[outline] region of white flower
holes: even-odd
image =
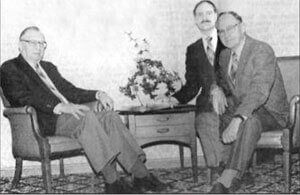
[[[166,83],[159,83],[157,86],[158,89],[155,91],[155,94],[166,93],[168,90]]]
[[[152,85],[154,85],[155,81],[155,80],[147,78],[146,81],[148,83]]]
[[[151,66],[150,71],[154,72],[157,76],[160,75],[160,71],[161,73],[160,69],[159,69],[155,67],[152,67]]]
[[[133,94],[137,94],[137,93],[139,89],[140,88],[136,85],[132,85],[134,86],[130,86],[131,93]]]
[[[138,84],[142,84],[144,76],[137,76],[135,80]]]

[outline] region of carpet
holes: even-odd
[[[159,193],[184,193],[182,194],[191,193],[207,193],[212,188],[207,182],[207,169],[203,167],[198,167],[198,176],[199,182],[194,184],[192,177],[192,171],[190,167],[185,168],[157,169],[152,169],[151,172],[160,178],[161,181],[167,183],[171,187]],[[243,184],[241,188],[235,193],[273,193],[271,194],[283,193],[283,178],[281,157],[279,160],[258,165],[252,169],[252,176],[254,176],[254,183],[250,184]],[[104,193],[104,184],[102,176],[95,177],[92,173],[88,173],[84,174],[69,174],[62,178],[57,175],[53,175],[53,185],[54,193]],[[12,178],[1,177],[0,182],[0,193],[45,193],[41,176],[30,176],[21,179],[20,184],[15,188],[11,188],[10,186]],[[300,193],[300,160],[296,158],[292,158],[292,182],[291,193]],[[130,180],[131,178],[121,173],[123,178]],[[146,193],[154,193],[150,191]]]

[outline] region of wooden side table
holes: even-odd
[[[183,166],[183,149],[182,145],[190,147],[191,151],[191,157],[193,176],[194,182],[198,182],[197,171],[197,149],[196,140],[195,119],[195,115],[196,107],[193,105],[182,105],[172,108],[163,109],[155,110],[150,110],[143,112],[133,109],[123,110],[117,111],[120,115],[124,115],[126,124],[130,131],[134,136],[141,147],[143,148],[154,145],[165,143],[170,143],[179,144],[180,158],[181,166]]]

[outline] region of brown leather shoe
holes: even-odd
[[[213,186],[210,192],[208,193],[213,194],[225,194],[229,193],[228,187],[227,189],[222,183],[216,182]]]

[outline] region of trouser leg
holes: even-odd
[[[119,175],[116,169],[116,160],[114,160],[114,161],[110,163],[105,166],[104,167],[102,170],[103,175],[105,179],[106,183],[112,183],[119,179]]]
[[[103,169],[103,167],[112,161],[117,155],[119,164],[129,172],[134,164],[139,164],[139,167],[143,167],[143,171],[147,169],[143,163],[146,159],[145,154],[122,121],[118,114],[112,111],[96,112],[90,111],[78,120],[71,115],[65,114],[62,115],[58,118],[56,134],[68,136],[77,140],[83,147],[93,167],[97,172]],[[91,108],[92,104],[85,104]]]
[[[230,154],[229,159],[227,166],[230,169],[238,170],[240,175],[243,175],[247,167],[256,146],[257,141],[259,140],[262,129],[262,127],[260,121],[256,116],[253,116],[248,118],[245,122],[241,124],[238,132],[236,141],[233,143]]]
[[[196,115],[195,126],[199,136],[206,163],[208,167],[215,167],[219,166],[219,164],[222,158],[221,154],[222,156],[223,145],[220,139],[219,128],[219,119],[218,115],[214,112],[207,112],[203,113],[197,113]]]
[[[73,116],[68,114],[62,114],[58,119],[56,127],[56,135],[62,135],[70,137],[78,141],[82,146],[89,161],[96,172],[100,172],[104,166],[110,163],[114,159],[115,159],[119,152],[120,152],[117,147],[111,143],[109,138],[101,124],[99,122],[94,112],[90,111],[85,113],[85,116],[81,116],[79,120]]]
[[[266,131],[274,129],[280,128],[280,126],[270,113],[264,108],[259,108],[256,112],[240,125],[236,141],[231,144],[231,149],[230,154],[228,159],[227,168],[237,170],[239,171],[238,177],[242,176],[246,170],[250,162],[251,157],[255,149],[257,141],[259,140],[262,131]]]
[[[133,169],[135,173],[139,175],[146,175],[148,172],[145,166],[142,162],[145,158],[144,159],[145,154],[141,148],[123,123],[121,119],[117,113],[110,111],[112,112],[106,112],[102,115],[98,114],[97,116],[99,121],[103,126],[109,138],[109,142],[114,144],[120,153],[117,157],[118,161],[125,170],[131,173]]]

